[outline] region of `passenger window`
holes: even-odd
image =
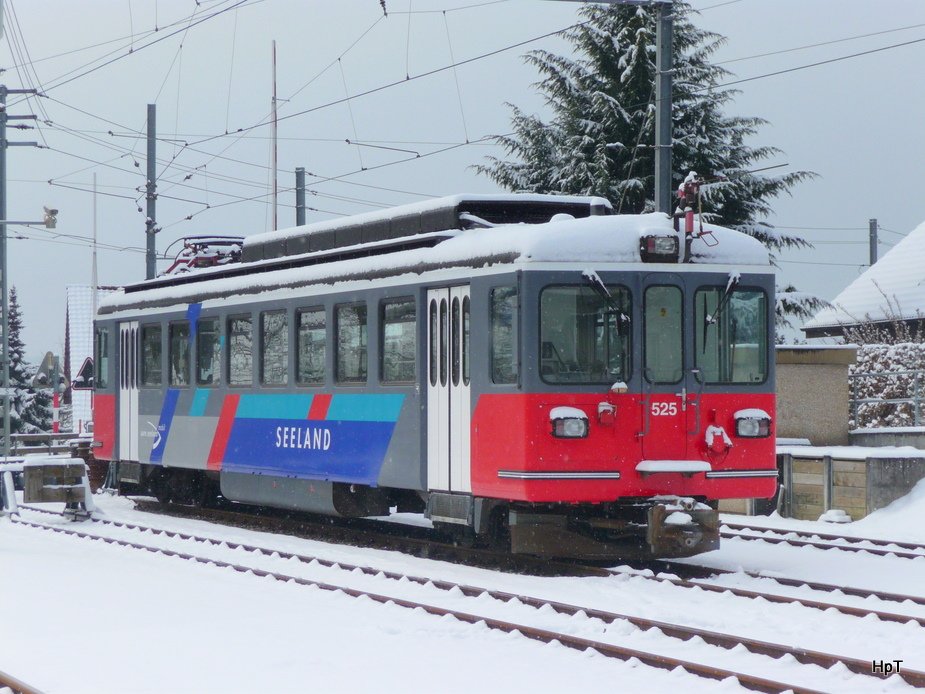
[[[502,287],[491,290],[491,371],[493,383],[517,383],[518,373],[518,296],[516,287]]]
[[[441,298],[440,305],[440,361],[439,365],[440,379],[441,386],[447,385],[447,364],[448,326],[447,300]]]
[[[162,364],[161,360],[162,350],[161,340],[162,330],[160,325],[155,326],[142,326],[141,331],[142,342],[141,349],[141,364],[142,368],[141,380],[142,386],[160,386],[162,382]]]
[[[94,374],[94,387],[97,389],[104,389],[108,387],[108,374],[110,354],[109,335],[109,328],[97,328],[96,333]]]
[[[675,383],[680,381],[683,375],[682,324],[682,292],[677,286],[650,286],[645,293],[644,310],[645,376],[648,381],[654,383]]]
[[[262,363],[261,362],[262,382],[268,385],[286,385],[288,380],[288,344],[289,340],[287,315],[285,311],[262,313],[261,329]]]
[[[324,309],[307,309],[297,311],[298,321],[298,354],[297,379],[299,383],[316,385],[324,383],[325,373],[326,333]]]
[[[463,383],[468,386],[470,383],[470,369],[469,365],[470,343],[470,301],[469,296],[465,296],[463,300],[462,331],[462,371]]]
[[[437,300],[431,299],[429,303],[429,329],[430,339],[429,362],[429,374],[431,386],[436,386],[437,382],[438,348],[439,350],[438,336]]]
[[[218,319],[200,319],[197,323],[197,385],[216,385],[220,382],[222,343]]]
[[[416,333],[416,317],[415,302],[410,299],[385,302],[382,307],[381,336],[382,362],[382,382],[387,383],[409,383],[415,381]]]
[[[188,386],[190,381],[190,350],[191,346],[189,322],[171,323],[169,327],[169,348],[170,386]]]
[[[252,319],[248,316],[228,319],[229,371],[229,384],[234,385],[251,385],[253,381],[252,342]]]
[[[336,310],[336,328],[337,336],[336,365],[336,378],[339,383],[365,383],[367,379],[368,360],[367,327],[367,309],[365,304],[339,305]]]

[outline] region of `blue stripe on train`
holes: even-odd
[[[223,471],[281,475],[375,485],[395,426],[395,422],[371,421],[308,421],[304,419],[277,419],[236,417],[224,456]]]
[[[150,463],[161,463],[167,445],[167,441],[174,416],[180,392],[178,389],[168,389],[164,399],[155,437],[153,446],[150,455]]]

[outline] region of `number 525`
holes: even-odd
[[[676,402],[653,402],[651,405],[651,416],[676,416],[678,412],[678,407]]]

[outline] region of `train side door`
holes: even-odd
[[[433,490],[471,493],[470,454],[471,409],[470,402],[469,346],[470,311],[469,300],[469,286],[429,290],[427,303],[428,347],[427,424],[428,488]]]
[[[643,284],[643,351],[642,448],[643,458],[650,460],[687,460],[691,425],[697,422],[695,414],[697,388],[687,364],[690,356],[686,354],[684,328],[684,292],[680,277],[669,275],[649,276]]]
[[[137,321],[120,323],[119,346],[119,408],[118,451],[120,460],[139,461],[138,409],[139,381],[139,327]]]

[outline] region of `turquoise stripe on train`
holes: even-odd
[[[313,396],[309,394],[242,394],[236,413],[236,418],[247,419],[277,419],[292,420],[307,419]]]
[[[401,394],[334,394],[325,419],[330,420],[378,422],[397,422],[405,396]],[[245,419],[265,419],[298,420],[307,418],[313,399],[312,394],[242,394],[236,413],[236,418]],[[211,391],[207,389],[196,389],[190,408],[190,416],[204,416]]]
[[[334,394],[327,415],[327,420],[382,422],[397,422],[405,396],[401,394]]]
[[[211,391],[208,389],[200,388],[195,390],[190,408],[189,415],[195,417],[205,416],[209,396]]]

